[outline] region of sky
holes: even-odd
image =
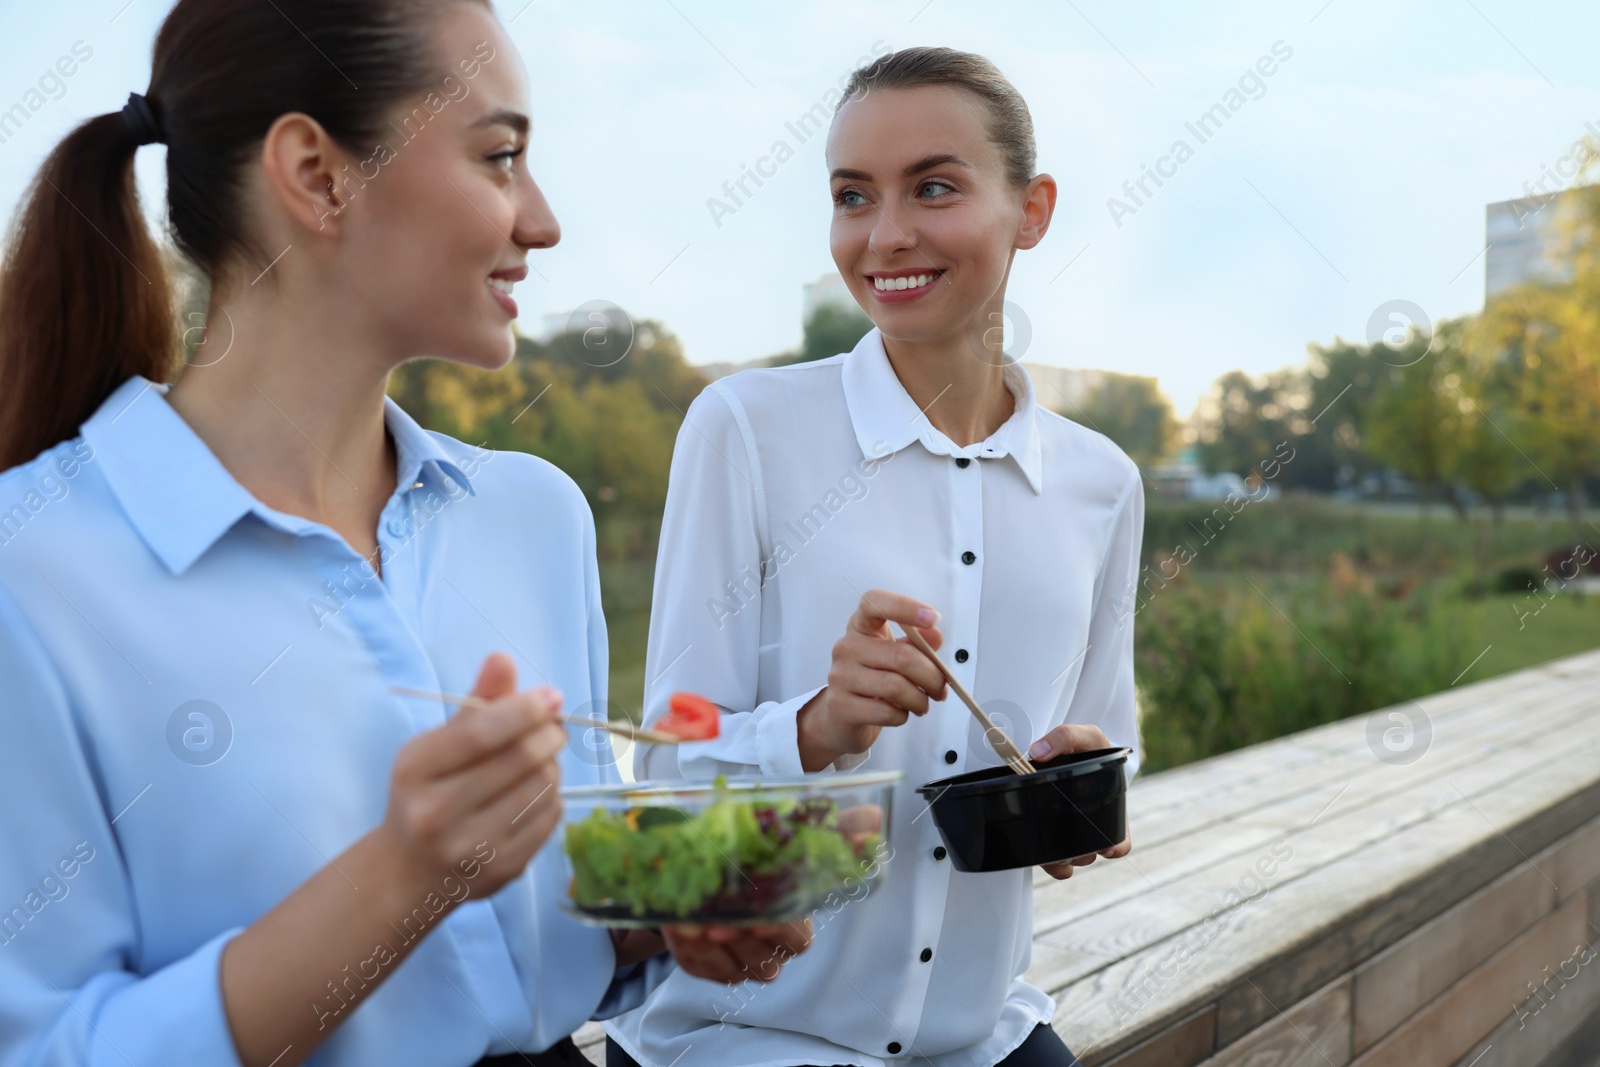
[[[1600,27],[1600,9],[1571,0],[1532,7],[1509,0],[1213,0],[1197,5],[1106,0],[890,0],[759,5],[712,0],[510,0],[498,5],[529,72],[535,123],[529,163],[564,228],[560,245],[533,258],[538,271],[516,289],[525,324],[598,298],[668,326],[694,363],[742,362],[799,346],[801,286],[834,269],[827,245],[829,202],[821,136],[799,137],[790,125],[875,51],[938,43],[987,54],[1027,98],[1036,126],[1040,167],[1060,183],[1060,202],[1045,242],[1017,256],[1009,289],[1011,354],[1031,362],[1156,376],[1183,417],[1218,376],[1237,367],[1255,374],[1304,361],[1307,344],[1366,339],[1375,310],[1407,300],[1434,322],[1482,307],[1485,204],[1524,195],[1592,124],[1600,131],[1600,72],[1587,45]],[[148,86],[151,42],[170,5],[163,0],[98,0],[45,4],[0,0],[0,112],[21,100],[64,55],[93,51],[0,150],[0,202],[9,216],[46,153],[77,121],[121,107],[128,93]],[[795,153],[735,208],[723,188],[782,141]],[[144,197],[161,203],[164,149],[147,146],[136,163]],[[1203,142],[1188,126],[1215,104],[1238,106]],[[1169,175],[1132,188],[1149,167]]]

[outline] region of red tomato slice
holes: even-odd
[[[669,713],[653,724],[653,728],[686,741],[697,741],[714,739],[719,735],[720,721],[720,711],[715,704],[695,694],[686,692],[676,692],[669,698]]]

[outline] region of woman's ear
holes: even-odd
[[[1015,244],[1016,249],[1029,249],[1037,245],[1043,238],[1049,227],[1057,197],[1057,185],[1049,174],[1039,174],[1030,180],[1023,193],[1023,213]]]
[[[291,112],[279,117],[268,130],[262,145],[262,165],[268,194],[280,210],[300,228],[323,235],[337,232],[337,221],[355,191],[339,185],[340,170],[346,163],[342,152],[318,121],[303,113]]]

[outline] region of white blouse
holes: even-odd
[[[1137,746],[1132,634],[1143,517],[1142,481],[1135,465],[1108,439],[1038,406],[1025,370],[1008,362],[1005,382],[1018,401],[1010,418],[988,440],[960,448],[930,423],[900,384],[874,329],[848,354],[806,364],[744,372],[714,383],[693,403],[677,439],[658,558],[647,660],[646,723],[665,713],[668,695],[679,689],[699,692],[726,710],[719,739],[679,746],[643,746],[634,757],[639,779],[745,774],[800,775],[795,714],[825,683],[833,648],[864,591],[879,587],[917,598],[941,611],[942,655],[984,708],[1024,748],[1058,723],[1096,723],[1115,745]],[[869,753],[840,760],[834,769],[901,769],[907,777],[894,798],[885,875],[864,898],[815,913],[816,942],[770,985],[723,986],[674,971],[642,1006],[607,1023],[608,1033],[646,1067],[896,1063],[918,1056],[939,1067],[990,1067],[1054,1012],[1051,998],[1022,980],[1031,952],[1031,869],[979,874],[954,872],[917,785],[1001,762],[954,694],[923,717],[883,731]]]

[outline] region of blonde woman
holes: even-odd
[[[1032,758],[1136,742],[1131,616],[1142,529],[1141,475],[1112,442],[1043,408],[1023,370],[1000,351],[998,325],[1013,257],[1044,240],[1058,189],[1036,166],[1032,126],[1023,98],[986,58],[944,48],[913,48],[887,55],[855,73],[827,140],[834,262],[875,326],[850,353],[812,363],[741,373],[713,384],[694,404],[676,446],[658,564],[648,656],[647,720],[661,714],[673,689],[695,689],[725,709],[719,741],[639,752],[640,777],[823,773],[852,768],[905,770],[908,779],[895,802],[886,877],[865,899],[818,918],[817,943],[772,985],[740,997],[682,973],[669,976],[641,1007],[608,1022],[613,1064],[664,1067],[926,1063],[944,1067],[1065,1067],[1075,1060],[1053,1029],[1052,999],[1023,980],[1031,951],[1031,871],[955,873],[915,786],[1000,761],[930,663],[889,626],[917,627]],[[1094,856],[1048,869],[1062,878]],[[1101,855],[1126,855],[1128,840]]]

